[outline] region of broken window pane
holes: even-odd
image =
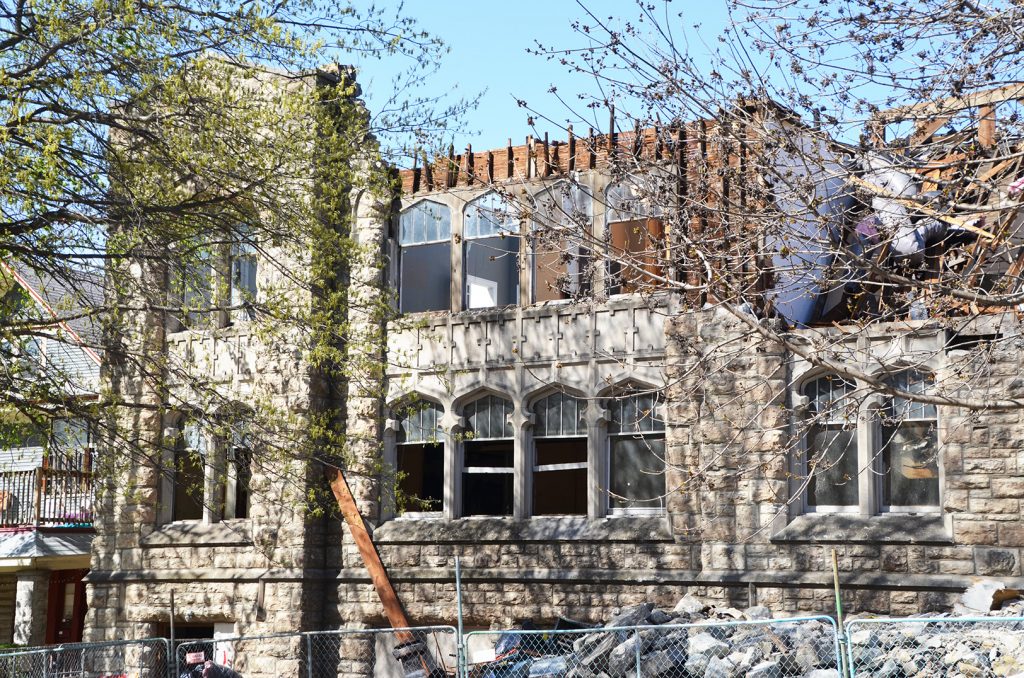
[[[400,289],[399,294],[401,311],[407,313],[450,309],[451,263],[451,220],[449,207],[430,201],[421,201],[402,212],[400,219]]]
[[[533,273],[533,298],[535,302],[559,299],[579,298],[589,292],[590,282],[587,270],[589,259],[588,252],[582,244],[590,234],[592,226],[592,199],[586,188],[577,184],[563,181],[538,194],[530,238]]]
[[[890,399],[882,427],[883,502],[885,507],[939,507],[939,484],[937,418],[936,407],[931,404],[915,402],[901,396],[895,396]],[[915,370],[906,370],[889,379],[889,383],[896,388],[909,393],[926,393],[934,380],[931,375]]]
[[[400,421],[397,439],[397,470],[399,474],[399,488],[406,511],[441,511],[443,504],[444,461],[443,437],[440,422],[442,415],[442,407],[432,401],[410,403]]]
[[[857,404],[853,396],[855,384],[837,375],[826,375],[807,384],[803,391],[809,400],[809,410],[812,417],[807,435],[806,472],[808,477],[807,494],[807,506],[819,509],[826,507],[857,507],[859,502],[859,480],[856,431]]]

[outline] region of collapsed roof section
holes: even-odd
[[[839,143],[777,106],[743,102],[714,119],[612,133],[575,136],[570,128],[565,142],[528,137],[524,144],[491,151],[453,153],[428,163],[425,155],[401,175],[404,197],[413,200],[430,193],[523,185],[525,196],[560,178],[570,179],[591,170],[610,174],[612,181],[657,174],[670,190],[636,199],[658,204],[651,211],[664,226],[656,255],[644,252],[648,269],[651,255],[664,262],[665,286],[685,292],[696,306],[720,302],[749,304],[759,314],[780,316],[795,327],[865,319],[889,320],[970,315],[1016,310],[1024,263],[1024,240],[1019,213],[1024,185],[1021,145],[1008,122],[1017,118],[1016,101],[1024,95],[1023,84],[877,114],[860,145]],[[580,239],[608,240],[611,229],[595,228]],[[909,132],[886,141],[886,131],[910,127]],[[517,191],[504,190],[505,200],[516,200]],[[530,199],[516,211],[529,214]],[[623,254],[605,246],[610,258]],[[603,245],[590,242],[593,252]]]

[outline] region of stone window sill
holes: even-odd
[[[946,518],[939,514],[887,514],[871,516],[844,514],[813,514],[798,516],[770,538],[774,542],[847,543],[895,543],[918,544],[926,543],[943,544],[953,543],[951,530]]]
[[[672,537],[666,516],[619,516],[598,520],[590,520],[584,517],[539,517],[518,521],[507,518],[475,517],[452,520],[391,520],[377,527],[373,534],[374,541],[381,544],[423,543],[440,542],[444,543],[581,541],[588,542],[671,542]]]
[[[252,540],[247,519],[227,520],[216,523],[204,523],[200,521],[181,521],[169,523],[161,526],[141,540],[141,545],[145,547],[243,545],[252,545]]]

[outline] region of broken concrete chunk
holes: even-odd
[[[659,609],[654,609],[647,618],[647,622],[654,625],[659,625],[668,623],[674,619],[673,615]]]
[[[568,662],[566,657],[562,656],[539,658],[531,665],[528,676],[531,678],[562,678],[567,675],[568,667]]]
[[[731,678],[733,675],[734,667],[729,660],[716,657],[711,657],[703,674],[703,678]]]
[[[641,622],[645,621],[654,609],[653,603],[646,603],[624,609],[621,613],[612,618],[605,626],[608,628],[615,628],[636,626]]]
[[[753,667],[747,674],[747,678],[782,678],[783,672],[778,662],[769,660],[761,663]]]
[[[679,673],[678,668],[684,665],[686,660],[686,656],[676,648],[669,648],[669,649],[652,652],[641,658],[641,674],[642,678],[652,678],[666,674],[671,675]]]
[[[705,608],[704,603],[694,596],[690,594],[685,594],[679,601],[673,609],[674,612],[692,616],[701,614]]]
[[[709,633],[700,633],[689,638],[688,649],[689,655],[705,655],[719,657],[726,657],[730,652],[730,646],[726,643],[716,638]]]
[[[743,616],[749,620],[765,620],[772,619],[773,615],[770,609],[764,606],[753,606],[746,610]]]

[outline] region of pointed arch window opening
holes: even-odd
[[[810,512],[856,512],[859,508],[859,458],[857,434],[857,402],[854,396],[856,384],[838,375],[823,375],[806,384],[802,392],[808,398],[809,414],[805,448],[806,506]]]
[[[403,210],[399,217],[399,306],[403,313],[451,310],[451,211],[446,205],[428,200],[422,200]]]
[[[638,184],[636,178],[625,178],[610,185],[606,192],[606,212],[608,261],[608,294],[625,294],[637,292],[651,292],[666,286],[660,279],[666,276],[665,264],[668,258],[666,248],[665,228],[661,203],[655,186],[653,196],[651,190]]]
[[[537,302],[584,297],[590,292],[591,284],[588,268],[591,254],[586,243],[592,233],[593,211],[592,196],[585,187],[573,182],[561,181],[536,195],[536,207],[530,234],[530,258],[533,271],[532,301]]]
[[[464,215],[463,269],[464,273],[463,300],[465,309],[500,307],[514,305],[519,302],[519,260],[521,244],[519,218],[510,205],[495,191],[490,191],[468,203]]]
[[[585,417],[586,401],[569,394],[560,392],[548,396],[538,401],[533,408],[535,416],[533,462],[533,491],[532,502],[534,515],[587,515],[588,443],[588,432]]]
[[[666,490],[665,429],[663,414],[663,395],[659,392],[624,393],[609,399],[606,404],[610,414],[608,430],[608,475],[609,513],[614,514],[641,514],[660,513],[664,510]]]
[[[513,411],[513,401],[493,395],[488,395],[469,403],[464,408],[467,430],[463,444],[462,485],[462,516],[486,515],[495,516],[512,516],[514,504],[514,433],[510,418]]]
[[[398,483],[403,512],[410,515],[439,513],[443,508],[445,443],[440,422],[444,414],[440,405],[431,401],[423,401],[408,405],[401,414],[396,438]]]

